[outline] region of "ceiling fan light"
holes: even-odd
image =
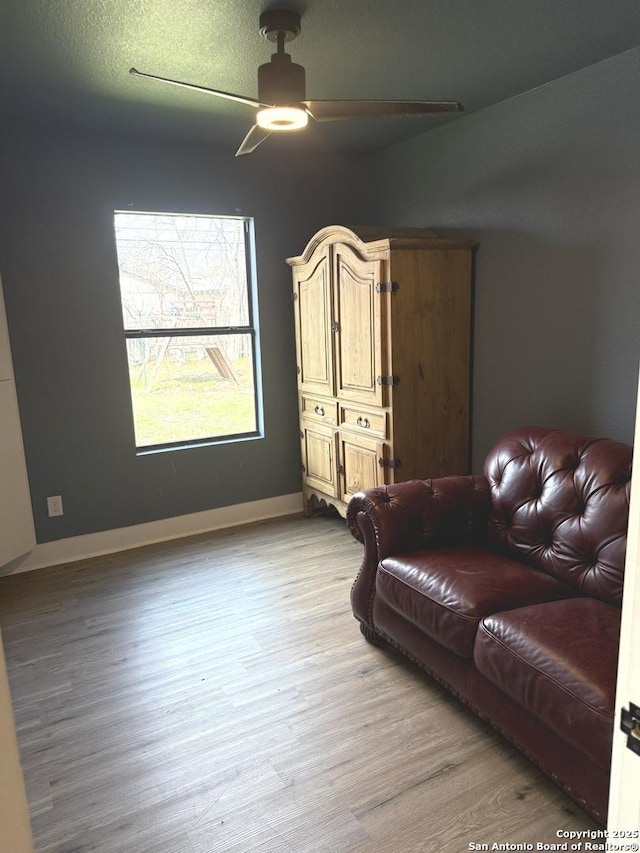
[[[271,132],[286,131],[291,131],[304,128],[308,123],[308,114],[302,107],[282,106],[275,106],[262,109],[258,111],[256,118],[257,124],[262,128]]]

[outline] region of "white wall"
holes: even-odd
[[[35,535],[19,414],[12,365],[11,355],[1,281],[0,283],[0,518],[2,522],[2,534],[0,538],[0,567],[19,556],[28,552],[35,544]]]
[[[0,566],[29,551],[35,543],[35,538],[26,470],[4,305],[0,282],[0,517],[2,521],[2,532],[0,536]],[[28,811],[17,745],[14,721],[1,636],[0,634],[0,852],[5,853],[32,853],[33,847]]]
[[[640,828],[640,757],[627,747],[627,736],[620,728],[620,709],[629,710],[629,703],[640,704],[640,465],[633,468],[631,491],[623,599],[621,633],[617,680],[608,825],[611,830],[631,830]],[[634,446],[640,447],[640,383],[639,385]]]

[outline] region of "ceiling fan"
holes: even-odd
[[[305,67],[292,62],[291,57],[284,49],[284,44],[296,38],[301,30],[300,14],[292,10],[273,9],[263,12],[260,18],[260,32],[269,41],[277,43],[277,52],[272,55],[270,62],[258,67],[258,100],[235,94],[141,72],[134,68],[129,69],[132,75],[243,103],[257,110],[255,123],[236,152],[236,156],[252,153],[272,133],[293,131],[306,127],[309,117],[318,122],[397,116],[417,116],[461,112],[464,108],[456,101],[344,100],[306,100]]]

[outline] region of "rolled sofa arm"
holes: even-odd
[[[490,510],[490,486],[485,477],[467,476],[451,476],[435,479],[413,480],[360,492],[352,497],[347,508],[347,524],[351,533],[365,548],[363,562],[352,588],[351,601],[354,614],[362,623],[372,627],[370,614],[375,588],[375,581],[378,563],[386,557],[403,552],[449,546],[478,544],[486,539]]]

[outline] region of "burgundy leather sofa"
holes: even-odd
[[[621,603],[633,448],[610,440],[585,437],[564,431],[527,427],[504,436],[487,455],[483,476],[457,476],[404,482],[359,493],[348,503],[347,522],[352,533],[365,547],[363,563],[352,589],[352,608],[365,637],[376,644],[390,644],[419,665],[511,741],[602,825],[606,821]]]

